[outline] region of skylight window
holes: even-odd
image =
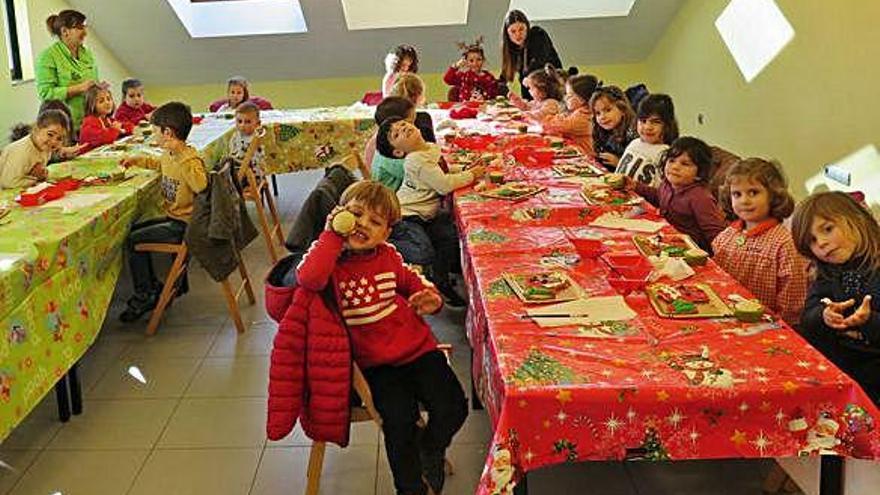
[[[166,0],[184,25],[192,38],[224,37],[258,35],[301,33],[308,31],[299,0],[256,0],[214,1]]]
[[[614,17],[628,16],[636,0],[592,0],[588,1],[580,0],[510,0],[509,8],[521,10],[526,14],[530,21],[543,20]]]
[[[431,2],[430,8],[426,8],[424,3],[411,0],[341,0],[348,30],[359,30],[427,26],[452,25],[462,25],[467,23],[469,0],[435,0]]]
[[[782,50],[794,37],[794,29],[773,0],[731,0],[727,6],[715,22],[716,27],[746,81],[751,82]]]

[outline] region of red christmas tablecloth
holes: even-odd
[[[505,176],[547,186],[545,192],[518,202],[488,199],[469,189],[456,192],[455,206],[462,242],[464,272],[471,296],[466,328],[473,351],[473,380],[490,416],[495,432],[477,494],[507,494],[525,472],[553,464],[576,461],[639,459],[655,460],[780,457],[829,453],[870,459],[880,458],[880,436],[874,422],[879,412],[860,388],[783,322],[742,323],[732,318],[672,320],[658,317],[643,290],[624,297],[637,316],[634,320],[606,322],[600,325],[542,328],[523,316],[526,309],[502,277],[505,272],[524,273],[563,268],[589,295],[617,295],[607,281],[608,269],[597,259],[579,259],[569,237],[572,229],[590,228],[613,253],[637,253],[630,231],[584,227],[598,216],[611,210],[662,222],[652,206],[610,207],[588,205],[580,194],[581,182],[555,177],[548,168],[512,167],[508,159]],[[711,261],[690,280],[708,284],[725,300],[731,293],[751,298],[751,294]],[[663,231],[674,232],[667,224]]]

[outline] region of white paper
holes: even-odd
[[[108,198],[112,197],[112,194],[104,193],[97,193],[91,194],[85,193],[83,194],[69,194],[57,200],[51,201],[39,207],[42,208],[62,208],[63,213],[74,213],[82,209],[87,208]]]
[[[570,325],[587,325],[599,323],[606,321],[618,321],[629,320],[635,317],[636,313],[627,305],[623,296],[615,295],[616,296],[584,298],[552,305],[543,306],[525,310],[540,327],[554,327]],[[541,314],[546,315],[568,314],[576,316],[568,317],[550,317],[540,318]]]

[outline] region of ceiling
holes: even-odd
[[[455,42],[485,35],[488,68],[497,73],[500,63],[500,29],[510,0],[476,0],[470,2],[468,25],[347,31],[341,2],[337,0],[300,0],[309,32],[301,34],[192,39],[165,0],[68,0],[72,7],[88,15],[90,29],[132,73],[150,84],[197,84],[221,81],[237,73],[254,80],[278,80],[359,76],[383,73],[383,55],[396,44],[409,43],[419,48],[421,72],[440,72],[458,57]],[[565,65],[595,65],[638,62],[648,56],[684,0],[637,0],[628,17],[547,21],[538,23],[550,33]]]

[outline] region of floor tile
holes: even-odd
[[[325,454],[320,485],[320,494],[344,494],[373,495],[376,483],[377,446],[352,446],[342,449],[328,445]],[[290,447],[286,448],[266,448],[250,495],[300,494],[304,492],[309,454],[309,447]]]
[[[43,451],[8,495],[46,495],[60,493],[67,495],[118,495],[126,493],[148,454],[148,450],[77,451]]]
[[[95,400],[85,401],[83,415],[72,417],[70,421],[62,426],[47,448],[52,449],[150,449],[156,443],[176,404],[175,400],[157,399],[140,399],[138,400]]]
[[[152,453],[134,483],[128,495],[247,495],[252,484],[262,449],[206,449],[204,450],[157,450]],[[276,492],[293,494],[299,492]]]
[[[134,341],[130,347],[124,352],[120,359],[144,358],[149,357],[185,357],[200,358],[206,355],[211,346],[215,336],[210,334],[181,334],[161,333],[151,337],[144,337],[139,341]]]
[[[376,445],[379,441],[379,427],[373,421],[363,422],[351,423],[349,437],[349,445]],[[292,434],[281,440],[276,442],[269,442],[270,446],[303,446],[307,447],[312,445],[312,440],[307,437],[303,431],[301,425],[297,423]]]
[[[58,418],[54,391],[50,391],[18,425],[3,441],[0,448],[7,449],[42,449],[53,439],[62,425]]]
[[[204,359],[185,393],[185,397],[266,397],[268,393],[269,371],[269,356],[239,356],[232,358],[220,358],[210,357]]]
[[[110,366],[102,378],[86,395],[86,399],[92,398],[113,399],[138,398],[170,398],[182,396],[200,363],[200,358],[179,358],[156,356],[145,356],[118,360]],[[146,383],[139,382],[130,372],[131,367],[136,367],[140,372]]]
[[[262,447],[266,440],[266,398],[196,399],[183,398],[170,421],[159,443],[159,448],[250,448]]]
[[[454,443],[447,451],[447,459],[452,463],[454,474],[447,477],[443,493],[447,494],[470,494],[474,493],[484,466],[487,453],[487,447],[475,445],[462,445]],[[393,479],[384,449],[384,446],[380,446],[377,480],[377,488],[376,495],[395,495]]]
[[[8,492],[24,474],[40,453],[40,450],[19,450],[7,449],[0,447],[0,480],[0,494],[4,494]]]
[[[493,433],[491,423],[486,410],[469,410],[467,419],[462,427],[454,438],[454,443],[461,444],[470,444],[489,445],[492,439]]]
[[[238,334],[230,323],[219,333],[209,353],[209,357],[261,356],[267,356],[271,354],[272,344],[277,328],[276,324],[255,324],[250,326],[244,334]]]

